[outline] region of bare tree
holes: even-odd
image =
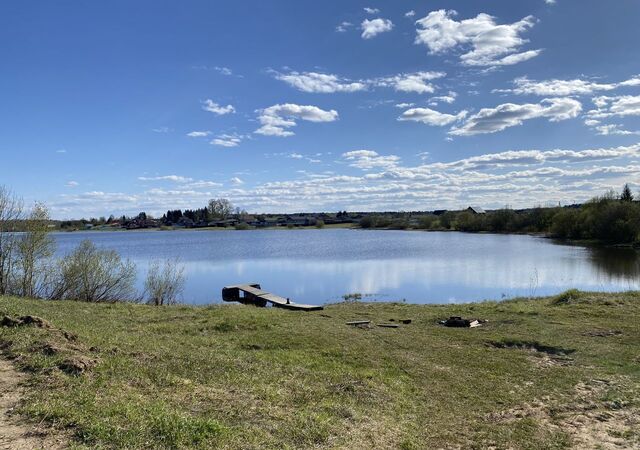
[[[178,303],[178,298],[183,291],[185,282],[184,267],[176,260],[167,259],[162,264],[157,259],[151,263],[145,282],[145,289],[148,299],[148,303],[157,306],[170,305]]]
[[[207,208],[208,215],[212,218],[216,218],[225,219],[232,214],[233,210],[233,206],[231,202],[227,199],[210,199]]]
[[[50,236],[48,227],[50,219],[49,212],[44,204],[36,203],[33,209],[24,222],[25,233],[20,238],[17,245],[17,260],[15,264],[17,283],[17,293],[22,296],[29,297],[38,297],[42,295],[50,272],[47,264],[55,250],[55,242]]]
[[[22,217],[22,200],[11,191],[4,186],[0,186],[0,295],[4,295],[9,293],[12,273],[13,273],[16,256],[16,252],[17,236],[15,232],[15,225]]]
[[[60,262],[60,271],[51,294],[51,298],[60,299],[69,299],[92,302],[108,302],[134,300],[135,296],[136,265],[128,260],[122,260],[118,253],[112,250],[105,250],[97,248],[91,241],[85,240],[74,251],[63,258]]]

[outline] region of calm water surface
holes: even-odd
[[[340,300],[345,293],[361,293],[368,300],[390,301],[403,300],[414,303],[440,303],[554,294],[570,288],[604,291],[639,289],[640,260],[636,251],[627,249],[596,249],[556,244],[547,239],[528,236],[403,231],[334,229],[328,230],[185,231],[93,232],[55,233],[59,255],[68,254],[82,239],[89,239],[102,248],[114,249],[137,264],[141,287],[149,262],[155,259],[178,257],[186,269],[187,282],[183,300],[187,303],[202,304],[221,301],[221,287],[229,284],[260,283],[264,289],[300,302],[318,304]]]

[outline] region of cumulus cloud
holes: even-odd
[[[65,185],[67,187],[71,187],[71,188],[79,186],[79,183],[75,181],[71,180],[72,181],[68,181]]]
[[[429,101],[429,105],[433,106],[437,106],[440,103],[445,103],[449,104],[454,103],[457,97],[457,93],[453,91],[449,91],[447,95],[438,96],[430,98],[428,101]]]
[[[190,137],[205,137],[210,135],[212,133],[209,131],[194,131],[187,133],[187,136]]]
[[[396,166],[400,160],[399,156],[393,155],[383,156],[372,150],[357,150],[348,152],[342,154],[342,156],[345,160],[349,161],[351,166],[364,170],[367,170],[375,168],[391,168]]]
[[[569,98],[550,98],[543,100],[539,103],[520,104],[506,103],[493,108],[483,108],[477,113],[469,117],[466,122],[459,127],[452,128],[449,133],[453,135],[467,136],[479,134],[494,133],[510,127],[521,125],[523,121],[538,118],[548,118],[552,123],[576,117],[582,110],[582,106],[579,101]]]
[[[218,146],[227,147],[227,148],[236,147],[241,143],[245,136],[236,134],[220,134],[210,141],[210,144]]]
[[[418,26],[415,42],[427,46],[432,54],[442,54],[461,47],[468,51],[460,55],[460,60],[464,65],[473,66],[490,66],[513,65],[533,58],[540,54],[541,49],[519,52],[520,47],[529,42],[520,35],[533,27],[537,20],[531,15],[511,24],[497,24],[494,17],[484,13],[480,13],[474,18],[457,21],[453,18],[458,14],[453,10],[443,10],[431,11],[427,16],[415,22]]]
[[[206,111],[211,112],[217,115],[224,115],[236,112],[235,108],[231,105],[223,106],[215,102],[210,99],[206,99],[203,103],[202,109]]]
[[[400,121],[413,121],[422,123],[433,126],[445,126],[465,118],[468,112],[465,109],[454,115],[442,113],[428,108],[412,108],[402,113],[402,115],[397,119]]]
[[[377,14],[381,11],[377,8],[375,8],[365,7],[364,10],[367,14]]]
[[[152,214],[162,214],[168,204],[175,208],[189,209],[205,203],[210,198],[228,198],[235,204],[252,212],[291,212],[303,210],[415,210],[450,209],[469,204],[478,204],[487,208],[498,208],[508,203],[518,208],[558,202],[581,202],[612,188],[618,189],[626,181],[640,178],[640,167],[636,162],[640,156],[640,144],[607,148],[538,150],[534,149],[484,153],[457,160],[420,162],[416,165],[404,165],[398,156],[381,154],[373,150],[358,150],[344,153],[340,160],[363,172],[356,175],[342,175],[331,172],[305,172],[304,177],[274,179],[251,188],[229,182],[226,189],[216,182],[193,181],[168,189],[154,188],[132,193],[95,191],[77,193],[71,189],[49,204],[55,216],[99,216],[106,210],[134,214],[142,210]]]
[[[361,24],[361,28],[362,32],[361,37],[364,39],[370,39],[381,33],[391,31],[394,25],[391,20],[387,19],[379,18],[371,20],[365,19]]]
[[[301,91],[311,93],[327,93],[363,91],[373,87],[388,87],[400,92],[431,93],[437,88],[429,81],[445,77],[446,72],[424,71],[398,74],[385,77],[359,80],[352,80],[331,74],[312,72],[302,72],[292,71],[288,73],[274,72],[276,79],[280,80]]]
[[[482,170],[494,168],[503,168],[511,166],[520,166],[541,165],[545,163],[565,163],[569,164],[609,160],[626,157],[635,157],[640,156],[640,144],[629,146],[623,146],[611,148],[603,148],[580,150],[579,151],[563,149],[545,150],[511,150],[502,152],[485,154],[462,159],[447,163],[435,163],[429,167],[436,169],[477,170]]]
[[[336,32],[345,32],[354,25],[352,23],[347,21],[343,21],[338,25],[336,27]]]
[[[627,86],[635,86],[640,85],[640,76],[637,75],[627,80],[616,83],[599,83],[587,80],[577,79],[567,80],[553,79],[540,81],[532,80],[527,77],[520,77],[513,80],[514,88],[508,89],[495,89],[491,92],[498,93],[511,93],[519,95],[558,96],[589,95],[599,91],[608,91]]]
[[[599,125],[594,127],[594,128],[598,135],[608,136],[611,135],[636,135],[640,134],[640,131],[629,131],[624,129],[618,124],[608,124],[606,125]]]
[[[587,117],[591,119],[600,119],[618,116],[616,117],[635,116],[640,115],[640,96],[632,96],[626,95],[612,97],[602,96],[591,99],[597,108],[587,112]]]
[[[405,17],[409,18],[414,17],[416,13],[415,12],[414,10],[411,10],[405,13]]]
[[[285,74],[276,74],[275,78],[285,82],[291,86],[303,92],[316,93],[354,92],[367,89],[367,82],[351,81],[346,79],[342,79],[335,75],[322,73],[310,72],[297,72],[293,71]]]
[[[158,176],[150,177],[142,176],[138,177],[138,180],[143,181],[170,181],[180,183],[184,183],[193,181],[193,179],[188,177],[181,176],[175,175],[166,175],[164,176]]]
[[[407,92],[412,92],[420,94],[427,93],[431,93],[435,91],[435,87],[429,81],[447,76],[445,72],[427,71],[420,71],[422,72],[405,73],[396,75],[389,77],[380,78],[373,81],[377,86],[393,87],[396,91]]]
[[[233,71],[230,68],[226,67],[217,66],[213,69],[222,75],[227,76],[231,76],[233,75]]]
[[[338,119],[338,112],[334,110],[324,110],[312,105],[282,104],[277,104],[261,110],[256,111],[259,113],[258,119],[261,125],[254,133],[270,136],[288,137],[295,134],[287,129],[296,126],[296,120],[303,120],[313,122],[332,122]]]

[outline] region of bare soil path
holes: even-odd
[[[23,396],[24,392],[23,384],[27,376],[17,371],[10,362],[0,358],[0,449],[27,450],[40,449],[55,450],[68,448],[66,441],[63,437],[55,435],[45,428],[28,422],[13,412]]]

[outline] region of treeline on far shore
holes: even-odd
[[[442,211],[437,213],[396,215],[380,214],[367,215],[360,220],[360,227],[365,228],[441,230],[453,230],[469,232],[518,233],[538,233],[561,239],[593,241],[609,244],[640,244],[640,202],[635,201],[630,188],[626,184],[620,194],[610,191],[581,205],[562,207],[539,207],[523,210],[515,210],[507,208],[489,211],[471,207],[462,211]]]

